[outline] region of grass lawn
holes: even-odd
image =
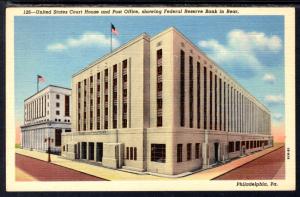
[[[21,145],[19,144],[15,144],[15,148],[21,148]]]

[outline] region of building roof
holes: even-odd
[[[24,100],[24,102],[28,100],[41,92],[51,87],[59,88],[63,89],[72,90],[69,88],[63,87],[61,86],[53,85],[49,85],[45,87],[34,94]]]

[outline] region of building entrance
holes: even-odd
[[[87,143],[86,142],[82,142],[81,144],[82,146],[81,150],[82,148],[81,159],[87,159]]]
[[[215,158],[215,162],[216,164],[219,160],[219,143],[214,143],[214,151],[215,155],[214,153]]]
[[[89,142],[89,160],[94,160],[94,143],[93,142]]]
[[[101,162],[102,162],[103,152],[103,143],[97,143],[96,152],[96,161]]]
[[[61,146],[61,137],[62,129],[55,129],[55,146]]]

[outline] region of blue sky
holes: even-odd
[[[175,27],[185,35],[197,46],[216,62],[250,92],[268,107],[272,114],[273,123],[281,123],[284,119],[284,18],[280,16],[191,16],[187,17],[170,16],[166,17],[156,16],[102,17],[87,17],[83,16],[65,17],[15,17],[15,79],[16,117],[17,121],[23,123],[23,103],[25,99],[36,92],[36,75],[41,74],[47,81],[40,85],[40,89],[50,84],[71,87],[71,75],[110,51],[110,21],[117,28],[120,34],[113,39],[114,48],[145,32],[152,36],[171,26]]]

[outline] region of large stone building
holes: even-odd
[[[144,33],[96,61],[73,75],[72,84],[72,132],[63,134],[62,143],[63,147],[62,155],[67,158],[93,162],[103,166],[111,168],[171,175],[179,174],[200,169],[204,169],[216,163],[266,148],[272,146],[273,140],[270,129],[270,114],[268,109],[202,52],[180,32],[172,27],[152,37]]]
[[[71,90],[67,88],[50,85],[28,98],[24,102],[24,124],[21,128],[21,134],[22,138],[21,145],[23,148],[41,151],[47,151],[48,147],[48,143],[44,140],[49,137],[51,138],[51,152],[59,153],[61,146],[61,134],[64,132],[71,132],[71,110],[70,106],[71,100]]]

